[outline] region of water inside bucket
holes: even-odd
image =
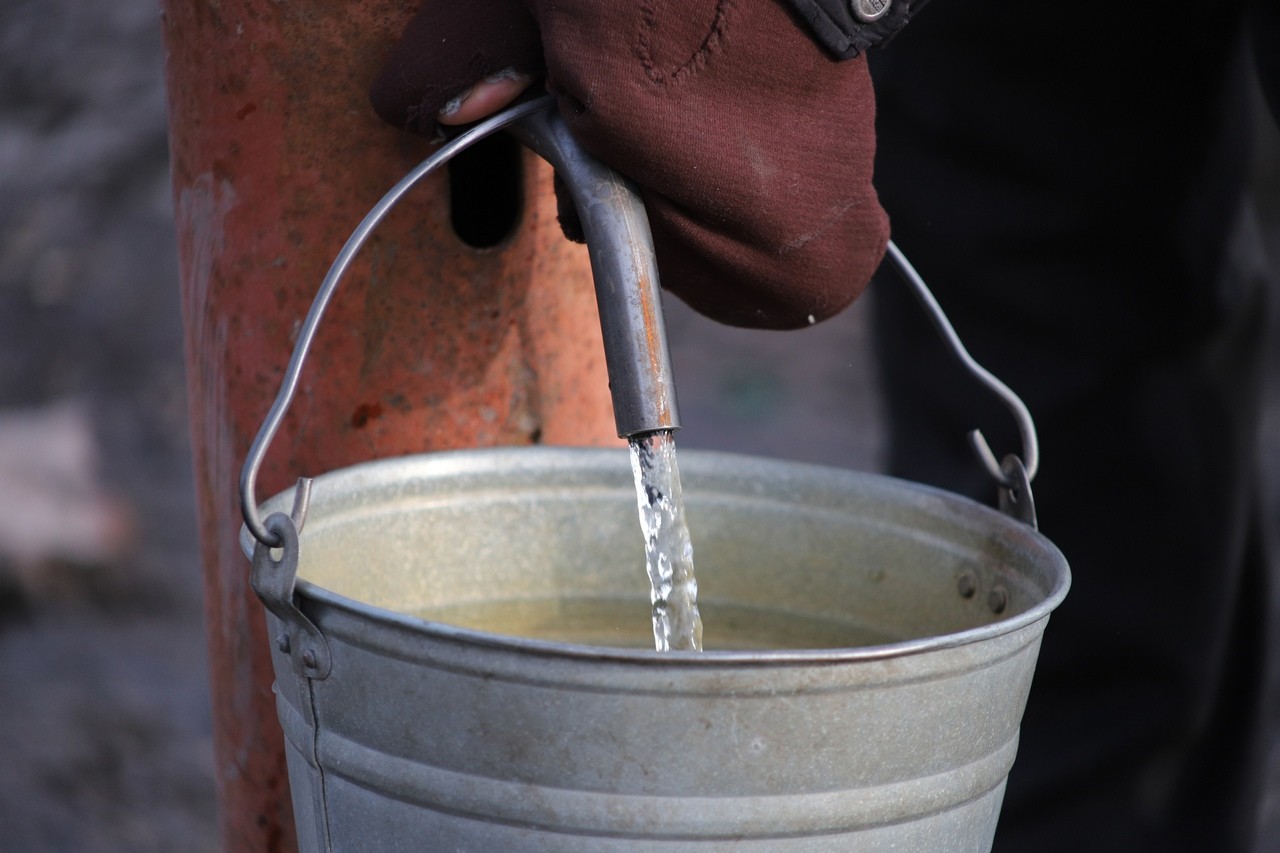
[[[651,586],[650,596],[654,641],[657,652],[674,650],[698,651],[702,649],[702,624],[697,603],[697,584],[694,571],[692,544],[684,515],[684,503],[673,435],[669,430],[634,436],[630,441],[630,458],[635,483],[640,524],[644,540],[647,570]]]
[[[417,609],[411,614],[429,621],[502,635],[560,643],[642,650],[654,646],[644,618],[645,607],[641,599],[559,598],[541,599],[507,599]],[[776,649],[831,649],[875,646],[900,641],[903,637],[874,629],[852,619],[820,618],[812,614],[751,607],[711,601],[700,607],[710,615],[714,629],[705,648],[721,651],[754,651]]]

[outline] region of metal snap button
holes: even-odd
[[[850,0],[851,8],[855,16],[860,20],[866,23],[871,23],[881,18],[889,11],[892,0]]]

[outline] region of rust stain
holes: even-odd
[[[638,284],[641,294],[641,304],[649,363],[650,377],[663,376],[662,366],[659,358],[661,338],[663,331],[656,304],[646,296],[651,292],[650,283],[643,274]],[[658,417],[662,420],[661,427],[672,427],[672,417],[668,407],[666,388],[660,389]]]
[[[369,421],[381,418],[383,414],[383,408],[380,404],[375,402],[362,404],[357,407],[350,420],[352,428],[361,429],[368,425]]]

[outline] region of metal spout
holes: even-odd
[[[509,131],[553,166],[571,194],[584,230],[595,286],[617,432],[624,439],[647,433],[676,430],[680,425],[660,297],[660,286],[646,210],[631,182],[582,151],[557,112],[547,109],[532,113],[511,126]]]

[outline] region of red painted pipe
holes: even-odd
[[[294,849],[293,826],[261,606],[247,587],[248,564],[236,545],[240,519],[236,483],[246,451],[276,392],[298,327],[329,264],[369,207],[429,151],[424,145],[380,124],[366,104],[367,86],[412,8],[399,0],[163,0],[174,194],[181,261],[187,368],[214,712],[216,769],[224,849],[245,853]],[[459,239],[451,224],[448,176],[432,176],[384,222],[347,276],[326,316],[292,410],[260,473],[263,498],[297,479],[373,457],[468,446],[523,443],[600,444],[615,440],[600,335],[585,253],[560,237],[546,167],[526,152],[522,157],[524,198],[517,228],[495,248],[476,250]]]

